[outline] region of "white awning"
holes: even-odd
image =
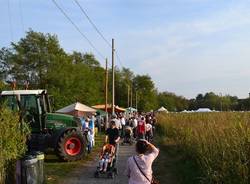
[[[166,108],[162,107],[157,110],[159,112],[168,112],[168,110]]]
[[[77,111],[76,110],[78,111],[85,112],[91,112],[95,113],[96,111],[97,110],[86,105],[82,104],[78,102],[75,103],[70,105],[56,111],[56,112],[61,113],[68,113],[73,111]]]

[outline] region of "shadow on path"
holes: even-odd
[[[68,178],[61,181],[58,183],[65,184],[115,184],[127,184],[128,182],[127,176],[125,175],[125,171],[128,157],[135,154],[134,145],[131,146],[127,145],[120,145],[118,160],[117,165],[118,171],[118,175],[113,179],[108,179],[104,174],[103,177],[98,178],[94,178],[94,173],[98,164],[98,157],[96,157],[93,161],[89,161],[80,167],[76,170],[75,168],[72,168],[72,172],[68,174]]]

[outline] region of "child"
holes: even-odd
[[[110,144],[107,144],[103,146],[100,156],[99,166],[100,170],[98,171],[101,171],[106,172],[107,170],[108,163],[112,163],[113,157],[115,153],[115,148],[114,146]]]

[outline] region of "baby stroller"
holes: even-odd
[[[124,138],[122,143],[123,145],[127,143],[131,145],[132,145],[133,141],[132,139],[133,137],[133,132],[131,127],[130,126],[126,126],[124,132]]]
[[[113,178],[112,179],[117,175],[116,160],[116,150],[115,146],[114,146],[110,144],[105,144],[103,147],[99,157],[99,164],[94,174],[95,179],[96,178],[98,178],[102,175],[106,175],[108,179],[109,178]]]

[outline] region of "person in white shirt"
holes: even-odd
[[[134,117],[133,118],[132,122],[133,134],[135,139],[137,135],[136,133],[137,131],[136,130],[138,123],[137,119]]]
[[[121,137],[124,137],[124,134],[126,122],[124,117],[122,114],[120,117],[120,122],[122,127],[121,132]]]
[[[159,153],[159,149],[158,149],[152,144],[145,140],[140,139],[136,144],[136,149],[137,155],[129,157],[127,162],[127,166],[126,173],[129,179],[129,184],[150,184],[152,180],[153,177],[152,166],[153,161],[155,160]]]
[[[152,139],[152,134],[153,136],[152,131],[152,125],[150,123],[146,123],[146,131],[145,138],[148,142],[149,141]]]
[[[118,130],[122,130],[120,129],[122,128],[120,120],[117,119],[117,115],[115,114],[111,116],[113,117],[112,118],[110,122],[113,121],[115,122],[116,128],[118,128]]]

